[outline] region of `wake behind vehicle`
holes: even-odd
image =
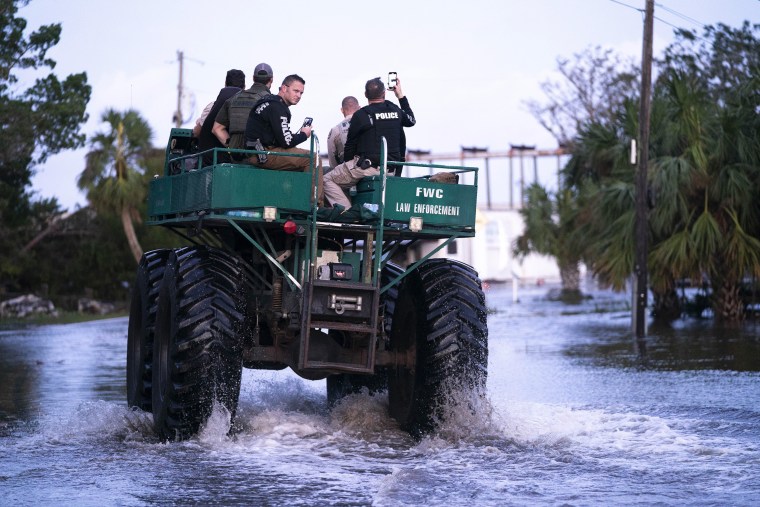
[[[184,439],[197,433],[217,403],[235,417],[243,368],[280,370],[288,367],[304,379],[326,379],[329,403],[361,390],[388,391],[389,413],[403,429],[417,436],[432,431],[446,418],[446,407],[457,402],[462,393],[484,395],[487,372],[487,328],[485,300],[478,275],[468,264],[432,256],[454,240],[474,236],[477,193],[477,168],[406,163],[437,170],[456,178],[466,174],[471,183],[441,183],[430,177],[387,177],[390,163],[383,152],[380,176],[360,180],[347,212],[317,207],[316,162],[318,155],[316,136],[311,137],[310,173],[267,170],[234,160],[273,152],[215,149],[205,153],[194,152],[190,129],[171,129],[163,174],[150,181],[148,224],[166,227],[185,238],[192,246],[146,252],[138,266],[130,310],[127,363],[127,404],[153,413],[155,430],[162,440]],[[431,252],[413,261],[407,260],[416,243],[433,241],[438,243]],[[204,153],[212,163],[204,166]]]

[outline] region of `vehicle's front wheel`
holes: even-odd
[[[244,273],[238,259],[220,250],[203,246],[179,248],[169,257],[159,295],[155,329],[152,404],[155,430],[162,440],[173,440],[186,438],[196,433],[211,414],[215,401],[226,409],[233,419],[237,407],[242,371],[242,328],[244,324]]]
[[[136,407],[146,411],[151,411],[152,385],[152,366],[154,331],[158,294],[164,271],[165,266],[170,250],[162,249],[144,253],[137,268],[137,272],[132,294],[128,331],[127,356],[127,401],[129,407]]]
[[[477,274],[470,266],[446,259],[430,259],[403,280],[395,306],[389,347],[401,357],[410,358],[407,363],[388,370],[389,413],[398,422],[401,428],[417,437],[435,430],[446,417],[445,407],[458,401],[450,397],[473,393],[484,396],[487,373],[487,319],[484,295]]]

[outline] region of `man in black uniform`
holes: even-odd
[[[393,90],[399,101],[400,107],[385,99],[385,87],[380,77],[367,81],[365,88],[365,95],[368,100],[368,105],[355,112],[351,120],[344,152],[344,163],[338,165],[324,176],[325,197],[333,206],[338,205],[349,208],[352,204],[342,189],[353,187],[362,177],[379,175],[380,153],[380,137],[385,136],[387,143],[388,161],[403,161],[403,127],[415,126],[416,121],[407,99],[404,94],[398,79]]]
[[[291,132],[289,125],[291,118],[289,106],[297,104],[300,100],[304,90],[305,82],[300,76],[293,74],[284,79],[277,95],[268,95],[258,101],[251,111],[247,123],[245,134],[247,149],[256,149],[257,144],[265,150],[289,153],[307,154],[311,152],[295,147],[311,136],[312,129],[310,125],[305,125],[296,133]],[[310,172],[310,159],[303,157],[291,157],[267,154],[265,158],[255,155],[247,160],[247,162],[266,169]],[[322,207],[324,198],[323,187],[321,158],[316,153],[317,171],[318,205]]]
[[[216,137],[212,132],[215,117],[227,99],[240,92],[245,86],[245,75],[242,70],[232,69],[227,72],[225,87],[221,89],[214,104],[202,125],[199,136],[198,147],[200,151],[209,150],[213,148],[223,148],[224,146]],[[209,154],[204,157],[204,164],[210,164],[212,158]]]

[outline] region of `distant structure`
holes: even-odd
[[[553,188],[559,188],[559,173],[570,154],[563,145],[553,149],[536,149],[536,145],[522,145],[510,144],[510,149],[506,151],[489,151],[488,147],[469,147],[461,146],[459,153],[433,153],[429,150],[407,150],[407,162],[418,161],[448,163],[453,160],[458,160],[460,165],[466,165],[475,162],[482,161],[486,180],[485,189],[485,209],[497,208],[518,209],[524,204],[526,183],[525,174],[525,160],[532,160],[533,174],[532,182],[541,182],[539,175],[539,160],[548,158],[556,160],[556,167],[551,168],[552,181],[545,180],[544,185]],[[496,177],[496,173],[492,173],[491,160],[508,159],[508,171],[507,180],[508,198],[506,202],[492,200],[494,189],[491,184],[492,181],[497,184],[497,188],[503,188],[499,184],[504,177]],[[515,173],[514,162],[516,158],[519,164],[519,175]],[[519,191],[519,201],[515,200],[515,188]],[[499,171],[499,176],[503,176],[504,169],[495,168]],[[548,168],[543,168],[544,173]]]
[[[488,147],[460,146],[460,151],[452,153],[433,153],[429,150],[407,150],[407,162],[435,162],[450,165],[477,166],[481,169],[477,178],[485,178],[485,185],[478,185],[479,194],[476,224],[477,232],[475,238],[453,242],[437,256],[458,259],[476,268],[482,280],[492,282],[511,282],[514,287],[527,284],[559,281],[559,271],[553,258],[533,254],[520,261],[513,257],[512,248],[514,241],[524,230],[524,224],[519,211],[526,202],[525,187],[537,181],[552,191],[560,187],[560,171],[569,158],[569,153],[563,145],[553,149],[537,149],[536,145],[511,144],[508,151],[490,151]],[[428,242],[409,252],[409,261],[415,261],[434,249],[437,242]],[[408,166],[405,170],[406,176],[421,176],[418,168]],[[532,166],[532,174],[526,175]]]

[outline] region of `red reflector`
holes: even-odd
[[[293,234],[297,231],[297,226],[295,222],[290,220],[287,220],[283,225],[284,232],[288,234]]]

